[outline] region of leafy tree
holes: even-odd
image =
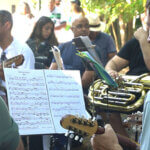
[[[106,32],[111,33],[114,38],[116,43],[116,46],[119,50],[122,45],[133,36],[133,33],[136,28],[135,24],[137,19],[137,16],[144,12],[144,8],[145,2],[146,0],[103,0],[81,0],[82,6],[84,9],[86,13],[91,13],[89,12],[96,13],[104,18],[103,19],[103,20],[106,24]]]

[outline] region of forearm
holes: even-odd
[[[114,78],[118,77],[118,72],[121,71],[121,70],[129,65],[129,61],[125,59],[120,57],[117,55],[113,57],[107,64],[105,68],[108,73]]]
[[[66,23],[63,23],[57,26],[55,26],[55,30],[59,30],[66,27]]]
[[[82,87],[84,88],[88,88],[90,86],[94,79],[95,75],[94,71],[85,71],[83,75],[82,76]]]
[[[24,150],[24,146],[22,141],[20,137],[20,139],[19,144],[16,150]]]
[[[106,68],[105,66],[106,71],[114,71],[118,72],[119,71],[116,63],[113,59],[107,63]]]
[[[57,70],[58,68],[57,63],[53,62],[50,66],[49,69],[52,70]]]
[[[150,43],[146,42],[148,41],[146,40],[142,42],[140,42],[141,48],[142,51],[145,64],[148,70],[150,70]]]

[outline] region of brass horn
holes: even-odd
[[[89,105],[89,110],[91,109],[90,107],[94,105],[95,109],[98,110],[106,110],[124,113],[130,113],[134,112],[139,108],[143,106],[144,100],[147,90],[149,90],[150,88],[150,75],[148,74],[143,74],[139,76],[121,76],[122,78],[121,80],[119,79],[115,81],[119,84],[117,85],[119,85],[117,89],[110,87],[106,84],[106,82],[100,79],[97,80],[90,86],[89,91],[88,98],[89,96],[88,103],[89,101],[88,107]]]

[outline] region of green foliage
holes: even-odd
[[[104,16],[104,18],[107,22],[107,24],[108,26],[118,18],[119,18],[120,15],[125,23],[129,21],[134,17],[144,12],[144,5],[146,0],[112,0],[81,0],[82,6],[86,12],[90,12],[99,14],[100,15]]]

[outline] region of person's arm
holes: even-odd
[[[24,150],[24,146],[22,141],[21,138],[20,138],[18,146],[16,150]]]
[[[58,68],[57,63],[56,62],[52,62],[49,68],[51,70],[57,70]]]
[[[113,38],[110,36],[108,36],[107,43],[108,43],[107,47],[108,59],[109,60],[115,56],[116,54],[117,53],[115,44]]]
[[[55,26],[55,30],[59,30],[66,27],[66,22],[63,23],[59,25]]]
[[[92,146],[93,150],[123,150],[121,146],[119,144],[118,139],[114,131],[111,126],[112,125],[106,124],[105,127],[105,133],[103,134],[96,134],[92,136],[91,141]]]
[[[150,42],[149,44],[147,40],[148,36],[148,32],[146,31],[142,28],[142,27],[138,29],[134,34],[135,38],[139,41],[141,48],[144,60],[145,63],[148,70],[150,70]]]
[[[83,88],[88,88],[93,81],[95,73],[94,72],[94,71],[85,70],[85,71],[82,76],[82,84]]]
[[[116,54],[116,52],[111,52],[113,53],[108,53],[108,60],[112,59]]]
[[[124,68],[128,66],[129,62],[129,61],[120,57],[116,55],[117,56],[115,56],[106,64],[105,68],[108,73],[113,77],[116,78],[118,76],[118,72],[122,70]]]

